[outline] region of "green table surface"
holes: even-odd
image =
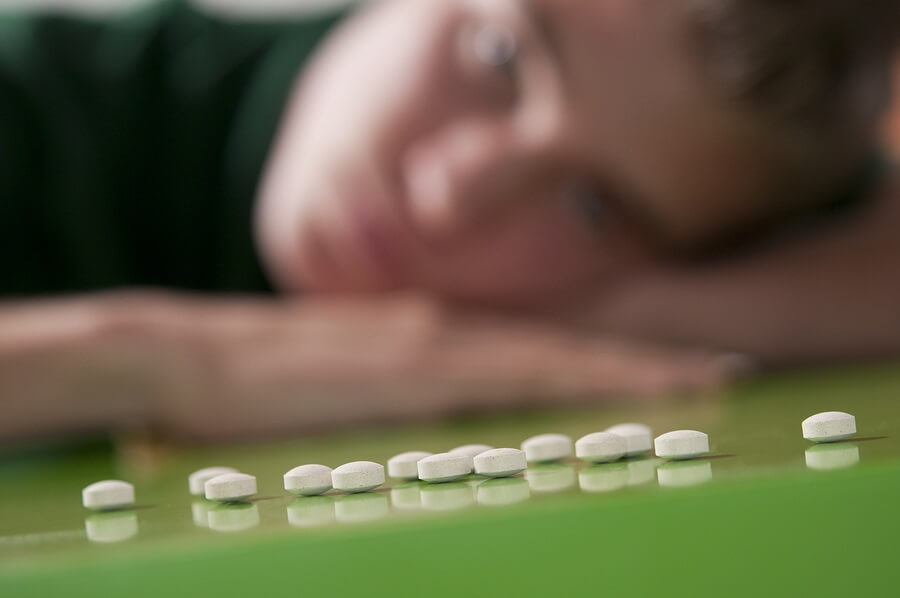
[[[300,595],[506,595],[827,596],[897,595],[900,573],[900,367],[888,366],[764,378],[717,396],[674,401],[500,414],[435,423],[359,430],[264,443],[211,447],[180,447],[129,440],[105,447],[9,454],[0,459],[0,596],[248,596],[260,593]],[[687,427],[709,433],[712,457],[675,464],[649,457],[590,467],[573,461],[530,468],[524,476],[502,480],[469,479],[452,484],[390,483],[375,493],[297,499],[282,490],[282,473],[301,463],[335,465],[354,460],[381,461],[406,450],[442,451],[469,442],[513,447],[532,434],[554,431],[577,437],[627,420],[647,423],[658,433]],[[229,465],[258,476],[260,496],[247,506],[216,506],[188,495],[186,477],[191,471],[210,465]],[[126,479],[136,484],[138,509],[106,514],[89,514],[80,504],[80,489],[95,480]],[[858,438],[816,448],[801,437],[800,422],[813,412],[843,410],[857,415]]]

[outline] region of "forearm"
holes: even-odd
[[[176,373],[184,364],[164,334],[146,327],[131,309],[143,302],[126,295],[108,295],[0,304],[0,425],[0,443],[32,437],[46,437],[105,431],[131,425],[146,425],[160,420],[161,397],[172,393]]]
[[[214,299],[174,295],[121,294],[0,307],[0,395],[4,416],[0,426],[0,441],[128,426],[136,423],[159,427],[180,438],[204,440],[289,433],[374,422],[432,418],[462,411],[503,409],[542,402],[550,404],[627,396],[660,397],[676,391],[720,386],[735,374],[734,363],[713,353],[671,350],[573,333],[564,327],[533,321],[449,311],[425,299],[404,297],[285,301],[246,299]]]

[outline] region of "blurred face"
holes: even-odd
[[[760,215],[766,182],[757,139],[745,118],[706,87],[689,46],[682,1],[659,0],[387,0],[362,11],[326,44],[297,87],[264,183],[258,221],[260,243],[271,271],[284,287],[335,292],[365,292],[409,288],[423,289],[456,299],[507,304],[528,304],[564,297],[587,285],[610,284],[650,262],[648,247],[693,247]]]

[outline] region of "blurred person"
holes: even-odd
[[[11,407],[2,435],[19,436],[147,421],[193,436],[257,434],[339,423],[429,416],[458,410],[622,394],[650,395],[719,383],[750,363],[783,366],[896,355],[900,341],[898,177],[877,143],[889,93],[898,17],[894,1],[851,7],[842,2],[551,0],[390,0],[360,10],[346,21],[232,22],[168,2],[112,20],[85,21],[53,16],[7,17],[1,61],[3,293],[12,299],[0,310],[0,398]],[[139,287],[254,294],[274,288],[303,294],[301,300],[203,297],[150,292],[48,298],[41,295]],[[334,27],[307,67],[302,62]]]

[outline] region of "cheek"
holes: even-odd
[[[459,239],[438,256],[418,263],[417,273],[420,279],[419,285],[459,299],[517,304],[561,298],[585,285],[600,283],[635,264],[635,254],[630,244],[614,230],[607,234],[591,231],[577,212],[560,203],[556,205],[535,205],[525,208],[496,225],[486,226]]]
[[[462,15],[454,2],[426,2],[403,0],[382,3],[365,10],[339,32],[320,53],[302,90],[303,101],[307,106],[304,122],[318,142],[337,146],[343,150],[385,151],[392,149],[424,128],[432,128],[446,113],[462,92],[458,69],[453,57],[456,31]]]

